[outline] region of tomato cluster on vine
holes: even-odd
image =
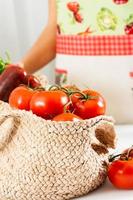
[[[29,111],[31,110],[34,114],[47,120],[62,121],[68,121],[83,120],[92,118],[100,115],[104,115],[106,111],[106,104],[104,99],[101,94],[93,90],[89,89],[82,91],[76,88],[77,87],[68,86],[70,87],[52,86],[46,90],[43,88],[34,89],[34,90],[29,88],[26,86],[20,86],[16,88],[15,88],[10,95],[9,100],[9,105],[18,109]]]

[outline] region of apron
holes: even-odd
[[[56,83],[61,84],[74,84],[82,89],[83,88],[92,88],[102,93],[107,103],[107,114],[111,115],[115,118],[117,123],[133,123],[133,50],[133,0],[87,0],[57,0],[57,48],[56,71]]]

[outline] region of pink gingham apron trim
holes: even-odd
[[[111,55],[109,56],[118,55],[133,55],[133,35],[127,35],[115,36],[117,35],[109,36],[83,36],[73,35],[75,36],[69,35],[70,36],[62,35],[57,35],[57,49],[56,49],[58,54],[75,55],[85,56],[90,55],[90,56],[97,55],[107,55],[105,56]]]

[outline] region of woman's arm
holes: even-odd
[[[33,73],[41,68],[53,59],[54,59],[55,55],[56,41],[56,1],[54,0],[49,0],[49,14],[47,26],[45,28],[39,38],[29,52],[25,56],[21,61],[22,65],[27,72],[28,73]]]

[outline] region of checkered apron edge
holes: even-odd
[[[69,35],[57,35],[57,44],[56,49],[58,54],[74,55],[85,56],[89,55],[92,56],[104,55],[106,56],[129,55],[133,55],[133,35],[119,35],[101,36],[87,36]]]

